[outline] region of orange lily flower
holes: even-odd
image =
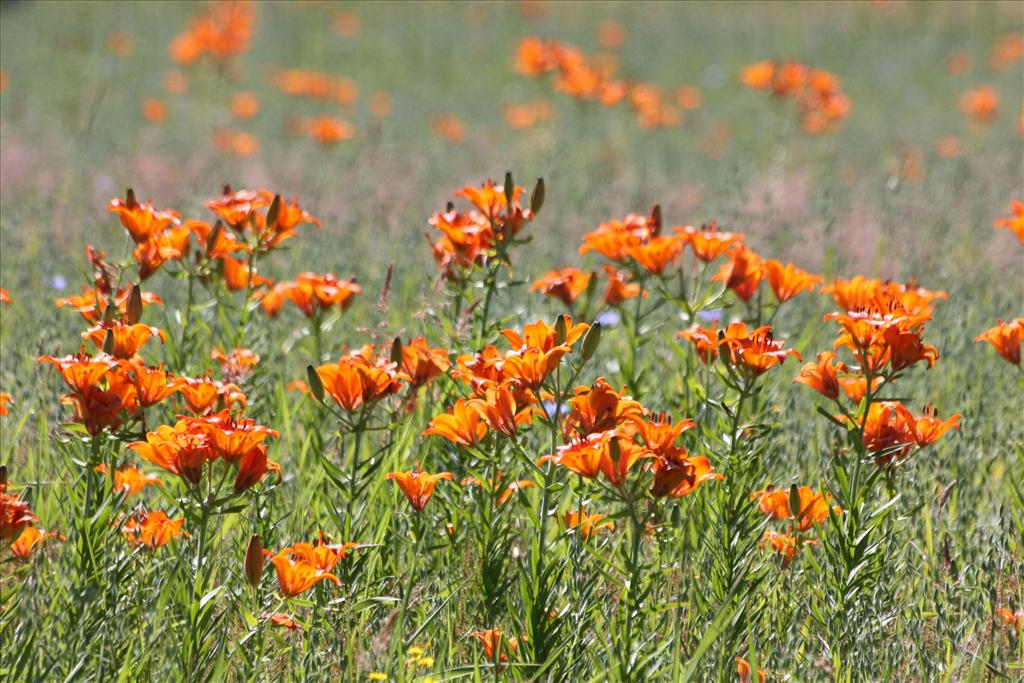
[[[736,657],[735,662],[737,666],[737,673],[739,677],[739,683],[751,683],[752,679],[752,670],[748,661],[741,657]],[[766,683],[767,679],[767,673],[763,670],[758,670],[757,675],[759,683]]]
[[[301,631],[301,626],[289,615],[278,612],[271,615],[269,619],[270,623],[276,627],[283,628],[289,630]]]
[[[640,403],[626,396],[626,388],[617,393],[602,376],[596,380],[591,387],[583,386],[575,388],[573,397],[568,400],[569,414],[563,427],[563,434],[574,434],[580,438],[595,433],[611,430],[646,412]]]
[[[727,289],[732,289],[744,301],[749,301],[756,291],[764,272],[761,257],[741,243],[739,243],[731,248],[729,252],[729,262],[723,265],[718,273],[711,280],[722,281]]]
[[[147,432],[145,441],[135,441],[127,446],[145,460],[183,478],[193,485],[201,480],[206,464],[216,458],[208,432],[196,428],[190,419],[181,419],[173,426],[163,425],[157,428],[156,432]]]
[[[790,263],[784,265],[777,260],[769,259],[763,262],[764,272],[778,302],[782,303],[789,300],[803,291],[812,291],[816,285],[822,282],[823,277],[810,274],[798,268],[794,264]]]
[[[89,323],[99,323],[103,318],[110,298],[102,292],[98,293],[96,287],[82,287],[82,294],[56,299],[56,308],[70,307],[74,309]],[[121,288],[114,297],[117,310],[122,317],[126,316],[128,299],[130,295],[130,288]],[[142,292],[141,299],[143,305],[162,304],[162,299],[154,293],[148,292]]]
[[[216,346],[210,353],[210,359],[218,361],[226,381],[242,383],[260,361],[260,357],[249,349],[243,348],[236,348],[227,354]]]
[[[240,493],[260,481],[270,472],[277,473],[278,482],[282,481],[279,463],[271,461],[267,458],[267,446],[262,444],[249,449],[238,461],[238,471],[233,486],[235,492]]]
[[[276,554],[266,553],[271,555],[271,561],[276,571],[280,590],[288,598],[294,597],[307,591],[320,581],[328,580],[339,586],[341,582],[335,575],[327,571],[322,570],[298,553],[300,559],[292,559],[291,555],[293,548],[287,548]]]
[[[1015,612],[1007,608],[1000,608],[995,611],[995,616],[1003,625],[1013,629],[1020,633],[1024,627],[1024,612],[1019,611]]]
[[[888,452],[875,458],[877,465],[886,465],[894,459],[902,459],[908,456],[911,449],[917,442],[915,431],[916,421],[908,409],[898,401],[873,402],[869,407],[863,430],[863,444],[866,450],[872,453]]]
[[[170,519],[164,511],[155,511],[151,512],[141,512],[126,519],[122,528],[122,533],[129,544],[153,549],[161,547],[183,534],[184,518]]]
[[[838,380],[840,387],[846,395],[853,403],[858,404],[865,398],[867,387],[867,382],[865,377],[861,376],[851,376],[847,377],[839,377]],[[878,387],[884,382],[884,377],[875,377],[872,382],[872,393],[876,392]]]
[[[585,272],[577,268],[570,267],[559,270],[550,271],[534,282],[530,288],[531,292],[540,291],[545,294],[557,298],[567,306],[571,308],[576,299],[587,289],[592,277],[592,273]]]
[[[0,540],[4,541],[15,539],[28,527],[37,521],[36,517],[31,511],[27,502],[5,492],[6,485],[0,485]]]
[[[571,509],[562,515],[562,520],[566,529],[578,529],[582,538],[586,540],[597,535],[602,532],[610,532],[614,530],[615,526],[614,522],[610,520],[606,521],[607,515],[598,513],[588,514],[585,507],[581,518],[579,510]]]
[[[244,408],[247,404],[246,396],[237,385],[212,379],[208,375],[200,378],[176,377],[174,383],[178,391],[184,399],[190,411],[197,415],[201,415],[214,411],[218,406],[224,408],[237,404]]]
[[[514,438],[518,427],[531,423],[534,410],[528,403],[525,407],[520,407],[514,392],[505,384],[487,387],[484,391],[484,398],[470,399],[466,404],[477,411],[481,418],[485,420],[489,428],[510,438]]]
[[[466,477],[460,483],[463,487],[474,486],[478,486],[482,488],[492,495],[497,492],[500,487],[504,473],[500,469],[494,481],[485,481],[475,477]],[[536,486],[536,482],[529,480],[518,480],[505,487],[501,494],[497,497],[496,504],[499,506],[503,505],[513,494],[525,488],[532,488]]]
[[[652,238],[643,244],[631,248],[627,251],[627,255],[635,260],[642,268],[655,275],[662,275],[667,267],[675,261],[682,250],[682,243],[678,236],[669,236],[661,235]]]
[[[410,378],[410,387],[416,388],[427,384],[446,372],[451,364],[448,357],[448,353],[445,349],[428,347],[425,337],[419,337],[402,346],[402,352],[401,371]]]
[[[179,390],[174,376],[166,372],[162,364],[156,368],[149,368],[139,362],[129,366],[139,404],[143,408],[152,406],[161,402]]]
[[[42,546],[44,542],[51,538],[56,538],[61,541],[65,541],[65,537],[57,532],[47,532],[28,526],[23,530],[10,547],[14,556],[23,561],[29,559],[35,552],[38,547]]]
[[[689,244],[697,258],[706,263],[713,261],[728,251],[732,246],[741,242],[745,239],[741,233],[725,232],[719,231],[716,222],[712,221],[709,225],[702,226],[700,230],[687,226],[675,228],[676,233],[679,234],[684,244]]]
[[[307,272],[297,275],[295,281],[280,283],[262,298],[261,305],[268,315],[275,316],[283,304],[284,299],[288,299],[308,317],[312,317],[316,312],[338,306],[345,311],[352,302],[353,297],[363,291],[354,279],[340,280],[333,274],[320,275]]]
[[[598,229],[584,236],[583,243],[579,249],[580,256],[592,251],[596,251],[612,261],[621,261],[625,259],[630,250],[645,243],[657,234],[657,227],[653,216],[649,217],[636,214],[628,214],[624,219],[611,221],[600,225]]]
[[[0,289],[0,303],[5,304],[11,304],[11,299],[9,294],[5,289]]]
[[[165,341],[167,335],[158,328],[139,323],[131,325],[118,320],[108,322],[101,322],[90,328],[82,335],[84,339],[91,340],[98,350],[102,351],[108,331],[112,332],[114,340],[113,357],[120,359],[130,359],[134,357],[145,343],[152,337],[159,338],[161,342]]]
[[[138,409],[136,390],[131,380],[123,370],[119,368],[107,373],[105,377],[106,388],[98,384],[85,387],[80,391],[76,391],[62,398],[62,402],[74,406],[76,421],[84,425],[90,435],[95,436],[105,429],[115,429],[121,425],[125,414],[134,414]]]
[[[8,406],[15,406],[14,402],[12,398],[8,393],[4,392],[0,392],[0,417],[5,416],[10,412]]]
[[[159,211],[155,210],[151,201],[141,204],[137,202],[133,191],[129,188],[125,201],[118,198],[111,199],[108,205],[108,211],[117,213],[120,220],[134,241],[138,244],[145,242],[152,237],[168,228],[179,224],[180,214],[173,211]]]
[[[417,469],[403,472],[392,472],[385,475],[385,480],[394,480],[406,496],[413,509],[417,512],[422,512],[432,496],[437,483],[442,480],[451,481],[455,477],[449,472],[430,474]]]
[[[646,298],[646,292],[642,292],[640,285],[637,283],[630,283],[627,279],[628,275],[611,266],[606,264],[603,267],[607,276],[608,284],[603,296],[605,303],[610,306],[615,306],[629,299],[634,298],[643,294]]]
[[[745,323],[737,322],[729,325],[721,336],[720,345],[729,349],[729,362],[750,376],[757,377],[778,364],[784,363],[789,356],[794,356],[799,360],[803,359],[797,350],[783,348],[785,342],[774,339],[772,327],[763,326],[748,333]]]
[[[133,256],[139,265],[139,278],[145,280],[155,273],[165,261],[180,260],[188,250],[191,229],[185,225],[164,230],[151,236],[146,240],[138,244],[133,252]]]
[[[215,414],[196,418],[190,420],[191,430],[205,433],[216,456],[230,462],[237,461],[253,449],[261,445],[267,437],[277,438],[279,434],[276,430],[256,424],[254,419],[235,417],[226,409]]]
[[[481,631],[473,631],[469,635],[476,638],[480,641],[485,653],[486,658],[490,661],[508,662],[508,657],[507,652],[518,650],[518,644],[516,639],[507,639],[498,628],[493,628]]]
[[[354,542],[349,542],[342,544],[328,544],[322,530],[319,539],[313,543],[298,543],[282,550],[278,554],[285,554],[302,560],[310,564],[317,570],[325,573],[332,572],[340,560],[346,558],[349,550],[357,548],[359,544]]]
[[[719,345],[718,340],[718,331],[714,325],[712,328],[705,328],[698,325],[694,325],[689,329],[678,332],[676,336],[691,342],[694,346],[699,359],[706,364],[712,363],[718,356]]]
[[[42,356],[37,359],[37,363],[49,363],[58,369],[63,379],[72,390],[80,392],[101,382],[107,373],[118,366],[118,361],[109,355],[103,354],[93,357],[83,351],[78,354],[58,358],[51,356]]]
[[[802,368],[794,383],[806,385],[829,399],[836,400],[839,394],[840,381],[836,373],[848,371],[843,362],[836,362],[837,355],[833,352],[827,351],[818,354],[817,361],[808,363]]]
[[[664,454],[657,455],[652,465],[654,477],[651,492],[656,497],[679,498],[690,494],[701,484],[708,481],[725,479],[724,475],[714,472],[709,459],[705,456],[688,456],[684,448],[680,447]]]
[[[1017,318],[1007,323],[997,320],[997,324],[976,337],[975,342],[987,342],[992,345],[998,354],[1009,363],[1020,366],[1021,362],[1021,347],[1024,336],[1024,318]]]
[[[353,411],[368,403],[372,403],[384,397],[398,392],[402,386],[400,380],[406,377],[398,372],[395,364],[381,359],[371,362],[372,347],[367,347],[359,352],[342,356],[337,363],[325,364],[316,369],[323,383],[326,394],[332,397],[341,409]]]
[[[557,334],[555,326],[550,325],[540,320],[524,326],[522,335],[512,329],[504,329],[501,333],[509,342],[512,349],[518,351],[527,348],[532,348],[547,352],[563,346],[571,348],[574,344],[590,327],[585,323],[580,323],[573,325],[571,316],[564,315],[566,333],[565,338],[560,345],[556,344]]]
[[[936,417],[934,406],[930,405],[925,408],[925,415],[915,418],[912,429],[916,443],[920,447],[928,446],[936,441],[949,430],[959,428],[959,420],[961,416],[958,412],[944,421]]]
[[[260,275],[251,267],[250,262],[237,259],[228,255],[224,255],[220,259],[223,269],[223,277],[225,285],[229,291],[246,291],[249,287],[268,286],[273,285],[272,281]]]
[[[461,142],[465,137],[465,124],[460,118],[453,114],[441,112],[436,114],[431,118],[430,127],[431,131],[439,137],[450,142]]]
[[[132,496],[140,494],[146,486],[155,486],[164,484],[157,475],[148,475],[135,466],[128,466],[114,471],[114,483],[113,488],[114,492],[123,492],[127,496]],[[106,476],[110,469],[104,464],[100,464],[94,470]]]
[[[648,449],[622,437],[614,431],[606,431],[575,440],[564,446],[559,447],[556,456],[547,455],[541,458],[541,462],[551,460],[588,479],[593,479],[601,472],[614,487],[621,487],[632,468],[638,460],[652,457],[652,453]]]
[[[204,206],[212,211],[229,226],[240,231],[244,229],[251,223],[256,222],[258,215],[261,220],[261,215],[257,213],[258,209],[265,208],[270,205],[273,199],[273,194],[266,190],[244,190],[232,191],[231,186],[225,186],[221,197],[207,201]]]
[[[1011,207],[1012,215],[1007,217],[1001,218],[994,221],[993,226],[997,228],[1004,228],[1010,231],[1024,244],[1024,202],[1018,201],[1013,201]]]
[[[766,489],[753,492],[750,498],[757,501],[761,512],[771,519],[779,520],[796,519],[796,528],[800,531],[806,531],[816,524],[820,524],[829,517],[830,508],[834,514],[839,515],[844,511],[838,505],[830,506],[831,495],[824,492],[816,493],[807,486],[801,486],[797,489],[800,502],[800,511],[795,515],[791,509],[789,489],[776,489],[770,485]]]
[[[458,445],[472,446],[482,439],[487,433],[487,424],[483,421],[479,412],[465,399],[459,399],[453,407],[451,412],[438,415],[432,419],[429,427],[423,432],[423,436],[434,435],[440,436]]]
[[[783,566],[788,566],[793,560],[798,549],[804,545],[812,545],[816,543],[814,540],[801,538],[793,534],[786,533],[782,533],[772,530],[766,530],[759,542],[759,547],[763,549],[767,547],[774,552],[782,556],[782,560]]]

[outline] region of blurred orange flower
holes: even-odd
[[[65,537],[57,532],[53,531],[47,532],[31,526],[25,528],[10,546],[12,552],[15,557],[24,561],[31,557],[39,547],[48,540],[52,538],[56,538],[60,541],[64,541]]]
[[[593,274],[573,267],[558,270],[550,271],[534,282],[530,288],[531,292],[540,291],[545,294],[557,298],[570,308],[579,296],[586,291]]]
[[[608,515],[595,513],[590,514],[583,508],[581,517],[579,509],[571,509],[564,513],[561,519],[566,529],[577,529],[581,537],[585,540],[604,532],[612,532],[616,526],[612,520],[604,521]]]
[[[739,242],[729,249],[729,262],[722,265],[720,270],[711,280],[722,281],[727,289],[731,289],[744,301],[750,301],[757,289],[764,275],[763,261],[759,255]]]
[[[294,281],[279,283],[261,297],[261,305],[265,313],[273,317],[277,315],[286,300],[291,301],[308,318],[337,306],[343,311],[351,305],[353,298],[363,291],[354,279],[339,280],[334,274],[320,274],[305,272],[297,275]]]
[[[821,276],[810,274],[798,268],[792,263],[783,264],[773,259],[766,259],[762,263],[764,273],[779,303],[787,301],[803,291],[813,291],[816,285],[824,281]]]
[[[465,138],[466,132],[466,127],[462,120],[453,114],[449,113],[438,113],[433,116],[431,120],[430,127],[431,131],[437,136],[449,142],[460,142]]]
[[[253,4],[246,0],[212,0],[204,12],[194,17],[186,31],[177,35],[169,45],[170,57],[179,64],[191,64],[206,54],[219,62],[225,62],[233,57],[246,51],[253,31],[254,15]]]
[[[1021,362],[1021,345],[1024,338],[1024,318],[1017,318],[1007,323],[997,320],[997,324],[976,337],[975,342],[988,342],[1004,360],[1012,364],[1020,366]]]
[[[751,499],[757,501],[759,508],[764,515],[775,520],[795,519],[795,528],[800,531],[806,531],[815,525],[823,523],[830,516],[830,511],[836,515],[842,514],[843,510],[837,505],[830,505],[832,496],[824,491],[816,493],[807,486],[798,486],[797,491],[799,502],[799,511],[795,513],[791,507],[791,491],[787,489],[775,489],[772,485],[763,490],[755,491],[751,494]]]
[[[1013,201],[1011,207],[1012,215],[994,221],[993,226],[997,228],[1006,228],[1011,232],[1024,244],[1024,202],[1018,201]]]
[[[473,631],[469,635],[476,638],[480,641],[485,653],[486,658],[490,661],[495,662],[508,662],[508,653],[518,650],[518,644],[516,639],[507,639],[498,628],[492,628],[481,631]]]
[[[984,85],[965,92],[960,99],[960,108],[963,114],[980,123],[985,124],[991,123],[997,117],[999,106],[999,94],[992,85]]]
[[[124,520],[122,527],[122,533],[129,544],[153,549],[161,547],[167,544],[172,540],[183,535],[183,529],[185,518],[170,519],[164,511],[157,511],[147,512],[143,511]]]
[[[148,98],[143,101],[141,110],[144,118],[151,124],[160,124],[167,118],[167,109],[166,105],[162,100],[155,98]]]
[[[402,352],[401,371],[409,377],[410,386],[414,388],[425,385],[444,374],[451,365],[448,352],[442,348],[432,348],[428,346],[425,337],[417,337],[401,347]]]
[[[24,529],[37,521],[36,517],[31,511],[27,502],[19,499],[15,496],[5,492],[6,483],[0,487],[0,540],[6,541],[18,538],[22,533]]]
[[[253,118],[260,112],[260,104],[259,100],[255,94],[249,91],[242,91],[233,95],[230,100],[230,109],[234,117],[243,120],[248,120]]]

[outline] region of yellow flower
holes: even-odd
[[[388,681],[388,678],[387,674],[380,672],[371,672],[368,676],[369,680],[376,681]]]

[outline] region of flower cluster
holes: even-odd
[[[818,134],[834,130],[849,113],[851,109],[850,101],[843,91],[838,77],[830,72],[793,61],[780,62],[768,60],[745,66],[741,73],[740,80],[747,87],[769,93],[776,97],[790,99],[797,104],[803,129],[809,133]]]

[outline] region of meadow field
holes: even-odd
[[[1024,679],[1024,12],[1021,2],[675,3],[671,2],[5,2],[0,5],[0,675],[4,681],[995,681]]]

